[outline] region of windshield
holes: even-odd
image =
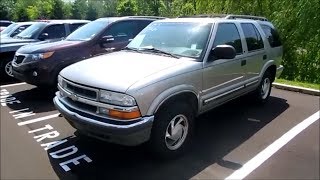
[[[175,22],[154,22],[148,26],[134,38],[131,42],[127,47],[133,49],[139,49],[141,50],[153,48],[175,55],[180,56],[195,58],[200,58],[202,52],[205,48],[207,43],[212,25],[211,23]]]
[[[67,40],[77,40],[86,41],[92,39],[95,35],[99,33],[107,26],[108,22],[104,20],[97,20],[92,22],[91,22],[83,26],[82,26],[69,35],[66,39]]]
[[[47,24],[48,23],[39,22],[37,23],[36,23],[30,26],[16,36],[16,37],[26,39],[30,39],[34,38],[34,36],[40,32]]]
[[[18,24],[14,23],[10,25],[4,29],[1,33],[1,35],[7,34],[14,30],[15,28]]]

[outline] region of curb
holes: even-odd
[[[276,89],[281,89],[291,91],[298,92],[302,93],[316,96],[320,96],[320,90],[317,90],[309,88],[305,88],[297,86],[288,85],[279,83],[273,83],[273,87],[278,88]]]

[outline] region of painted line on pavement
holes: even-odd
[[[241,179],[245,178],[248,175],[258,167],[269,158],[281,148],[285,145],[297,135],[309,126],[320,118],[320,111],[319,111],[314,114],[301,122],[295,126],[283,135],[254,157],[246,163],[239,169],[234,172],[226,178],[225,177],[226,180]]]
[[[33,123],[46,120],[58,117],[60,114],[61,113],[57,113],[57,114],[50,115],[34,119],[30,120],[17,123],[18,125],[19,126],[20,126]]]
[[[15,86],[28,84],[24,82],[21,83],[17,83],[5,85],[1,85],[0,87],[3,88]]]

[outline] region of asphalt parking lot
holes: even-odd
[[[188,153],[181,157],[170,161],[164,161],[158,160],[147,153],[144,145],[136,147],[125,147],[102,142],[79,135],[59,114],[51,102],[55,92],[36,88],[28,84],[13,85],[1,85],[1,179],[116,179],[225,179],[238,170],[245,166],[245,164],[294,127],[316,113],[317,119],[319,118],[319,97],[273,89],[269,102],[263,107],[257,106],[245,97],[237,99],[197,118],[196,131],[193,145]],[[245,177],[245,179],[319,179],[319,119],[317,120],[301,132]]]

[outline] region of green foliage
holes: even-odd
[[[118,5],[117,8],[118,15],[123,16],[129,16],[136,15],[137,11],[137,10],[136,6],[135,1],[131,0],[125,0],[121,1]]]
[[[87,1],[85,0],[75,0],[72,7],[72,18],[79,19],[85,19],[86,17],[87,10],[88,8]]]
[[[63,19],[64,17],[64,12],[63,8],[64,6],[64,2],[61,0],[53,0],[53,9],[51,18],[54,19]]]

